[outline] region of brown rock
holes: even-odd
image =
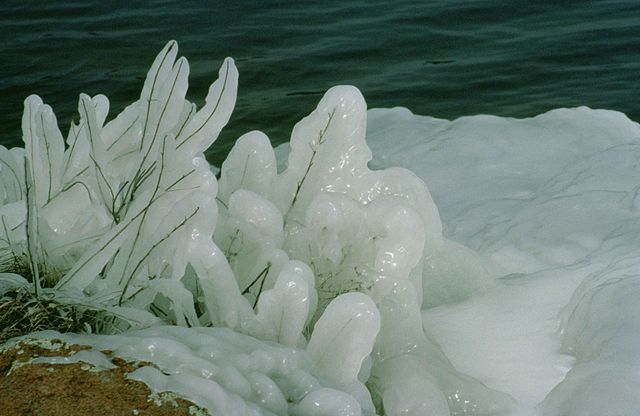
[[[94,415],[117,416],[186,416],[192,414],[189,410],[198,410],[200,415],[207,413],[187,400],[160,394],[160,400],[152,398],[150,389],[143,382],[127,379],[127,374],[142,366],[152,365],[144,362],[128,362],[119,357],[111,357],[112,363],[118,367],[113,369],[99,370],[93,365],[81,362],[69,364],[61,364],[29,363],[38,356],[70,356],[81,350],[92,348],[87,346],[66,344],[53,340],[54,349],[25,341],[0,350],[0,416],[90,416]],[[109,356],[110,351],[102,351]]]

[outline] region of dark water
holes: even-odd
[[[137,97],[147,70],[155,55],[169,39],[176,39],[191,65],[190,98],[200,103],[224,56],[234,56],[240,72],[239,98],[232,120],[213,149],[211,160],[219,162],[237,136],[252,129],[264,130],[277,143],[287,140],[293,123],[312,110],[323,92],[334,84],[354,84],[362,90],[370,107],[406,106],[416,113],[448,118],[481,113],[518,117],[531,116],[553,108],[585,105],[622,111],[632,119],[640,120],[640,1],[571,1],[555,2],[503,1],[380,1],[335,0],[291,2],[259,1],[14,1],[2,0],[0,10],[0,141],[8,146],[19,144],[22,103],[27,94],[36,93],[53,106],[64,134],[76,108],[78,93],[104,93],[112,100],[112,116]]]

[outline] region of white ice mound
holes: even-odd
[[[374,167],[401,166],[411,169],[419,176],[428,179],[430,188],[438,206],[448,237],[469,247],[501,268],[501,273],[527,273],[578,262],[588,256],[602,242],[596,237],[618,226],[621,220],[630,216],[629,209],[638,207],[638,182],[623,179],[635,170],[640,126],[618,112],[581,107],[573,109],[559,109],[527,119],[515,119],[484,115],[464,117],[451,121],[415,115],[405,108],[376,109],[369,111],[368,142],[376,156],[372,163]],[[571,216],[565,210],[573,202]],[[618,205],[617,198],[625,199]]]
[[[457,305],[443,306],[431,314],[425,312],[429,326],[455,364],[494,387],[507,391],[533,408],[551,391],[538,409],[547,416],[620,415],[640,415],[639,377],[640,319],[640,248],[640,187],[637,174],[640,157],[640,125],[619,112],[582,108],[554,110],[526,120],[486,116],[470,116],[451,121],[414,115],[404,108],[370,110],[367,138],[375,156],[372,166],[402,165],[428,181],[441,215],[445,235],[473,249],[483,261],[492,263],[488,270],[498,270],[505,285],[485,296]],[[473,265],[457,262],[448,283],[437,282],[432,289],[459,295],[470,288],[462,270]],[[554,334],[556,314],[572,298],[561,313],[561,332]],[[559,352],[575,356],[573,367],[562,381],[570,357]]]

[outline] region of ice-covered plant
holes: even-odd
[[[150,311],[167,321],[185,325],[197,325],[199,318],[189,290],[180,281],[185,275],[189,248],[202,235],[211,235],[215,224],[215,202],[216,182],[203,155],[228,120],[235,102],[238,71],[229,58],[223,63],[218,81],[211,86],[204,107],[198,111],[185,98],[189,68],[185,58],[177,59],[177,44],[171,41],[157,57],[150,69],[139,100],[128,107],[116,118],[105,124],[109,106],[107,97],[81,95],[78,106],[79,121],[71,125],[65,145],[51,108],[35,95],[26,99],[23,120],[24,151],[0,149],[3,166],[1,178],[6,193],[0,217],[4,225],[3,248],[7,271],[20,271],[26,268],[36,296],[45,288],[53,288],[55,293],[126,314],[132,320],[152,318],[141,311]],[[212,294],[209,286],[192,282],[208,302]],[[15,268],[23,263],[29,267]]]
[[[228,120],[235,102],[238,74],[231,58],[225,60],[200,109],[185,99],[189,68],[186,59],[177,57],[177,44],[170,41],[157,57],[147,75],[139,100],[107,123],[109,101],[103,96],[80,95],[78,121],[72,124],[65,143],[51,108],[35,95],[26,99],[23,121],[24,150],[0,148],[0,222],[0,255],[5,273],[0,275],[0,296],[22,291],[56,305],[73,305],[103,316],[99,329],[107,332],[163,322],[186,326],[224,326],[257,338],[307,350],[322,382],[356,400],[337,401],[345,412],[356,404],[359,414],[429,414],[494,413],[509,406],[510,400],[457,373],[422,329],[423,282],[433,286],[434,276],[447,275],[438,263],[443,253],[464,259],[465,252],[452,250],[442,236],[438,212],[423,181],[404,169],[369,170],[371,153],[365,141],[366,105],[357,88],[336,86],[327,92],[314,112],[297,124],[292,134],[287,168],[278,174],[275,153],[264,133],[252,132],[240,138],[221,168],[220,188],[203,155]],[[301,414],[314,414],[313,403],[333,401],[309,389],[292,410]]]

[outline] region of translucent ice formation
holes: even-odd
[[[389,414],[408,414],[423,415],[428,408],[432,414],[446,414],[448,406],[453,414],[494,414],[509,408],[511,399],[456,373],[438,347],[423,332],[421,314],[423,281],[430,285],[433,277],[448,273],[452,258],[472,264],[474,259],[472,252],[442,239],[439,217],[425,184],[409,171],[397,168],[372,172],[366,165],[372,156],[365,142],[366,106],[361,94],[353,87],[334,87],[327,92],[314,112],[297,124],[293,130],[286,169],[278,175],[274,152],[264,134],[253,132],[240,138],[222,167],[219,198],[220,222],[226,225],[216,230],[216,241],[231,259],[232,267],[251,293],[258,278],[268,281],[263,287],[270,287],[269,275],[260,273],[287,258],[303,261],[314,271],[318,300],[318,307],[312,325],[328,304],[343,292],[360,291],[370,296],[380,310],[381,328],[375,343],[371,374],[367,384],[377,405]],[[246,205],[237,204],[237,198],[255,201],[251,206],[261,206],[259,219],[254,213],[246,215]],[[470,267],[465,277],[471,281],[486,278]]]
[[[108,100],[103,96],[80,95],[78,122],[72,124],[65,144],[51,109],[38,96],[27,97],[23,120],[24,150],[0,148],[2,197],[0,243],[7,273],[0,276],[2,294],[22,285],[36,296],[88,307],[106,314],[100,331],[130,333],[132,338],[108,338],[126,350],[149,351],[149,359],[179,375],[171,379],[148,368],[142,377],[155,387],[193,393],[201,399],[210,392],[214,400],[203,404],[216,414],[242,408],[246,414],[353,415],[498,414],[510,409],[513,400],[456,371],[438,347],[424,332],[420,312],[426,287],[430,304],[454,300],[457,295],[443,283],[449,275],[464,275],[471,289],[465,296],[490,284],[488,271],[472,267],[478,260],[473,252],[443,239],[439,214],[423,181],[406,169],[369,170],[371,153],[365,141],[367,106],[359,91],[351,86],[330,88],[313,112],[294,127],[286,170],[277,172],[275,153],[265,135],[255,131],[242,136],[223,165],[219,185],[203,155],[229,119],[235,100],[238,75],[232,60],[226,58],[200,109],[185,99],[189,66],[185,58],[177,58],[177,44],[170,41],[151,65],[139,99],[108,123]],[[224,327],[237,332],[214,332],[206,341],[215,344],[224,334],[251,349],[247,354],[265,358],[253,366],[285,365],[281,372],[251,371],[242,362],[230,367],[193,358],[196,336],[205,336],[204,326]],[[270,341],[287,353],[304,355],[304,363],[271,355]],[[165,327],[134,333],[131,328],[152,326],[162,322],[193,329]],[[234,356],[244,348],[226,347],[212,354]],[[196,372],[203,382],[181,372]]]

